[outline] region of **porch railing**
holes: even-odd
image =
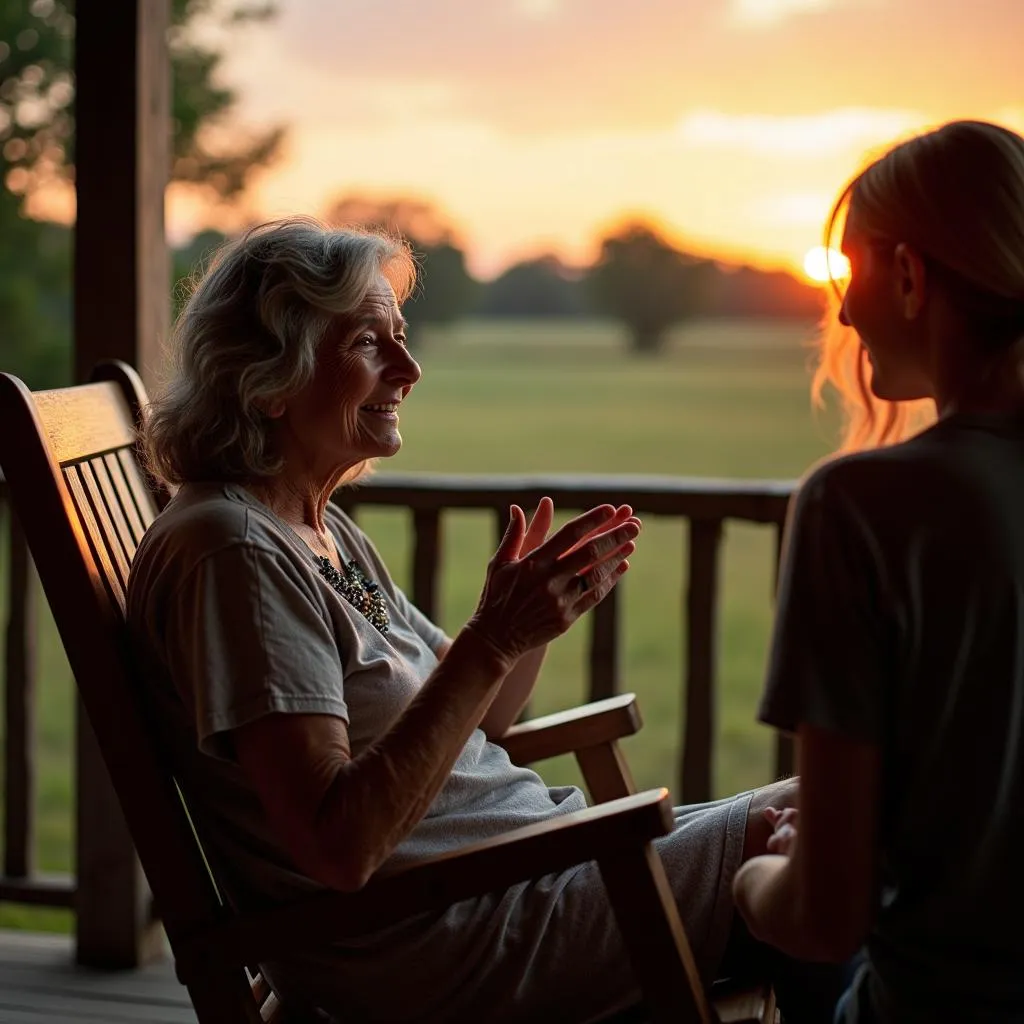
[[[711,799],[714,754],[720,554],[727,521],[768,525],[774,529],[776,563],[786,512],[794,484],[788,481],[742,481],[633,476],[456,476],[383,474],[352,490],[340,492],[335,500],[346,510],[383,506],[410,510],[412,537],[411,598],[429,616],[436,616],[443,569],[442,530],[444,514],[451,510],[490,510],[497,538],[504,533],[511,501],[528,508],[548,494],[560,511],[580,511],[602,502],[628,503],[641,515],[677,518],[686,522],[689,549],[684,565],[686,598],[679,638],[685,649],[682,679],[685,721],[678,761],[678,790],[684,804]],[[5,764],[3,875],[0,879],[0,901],[73,908],[80,879],[42,876],[35,871],[33,854],[34,748],[38,588],[32,565],[0,475],[0,513],[8,524],[7,614],[5,656],[4,760]],[[615,590],[590,614],[586,679],[589,699],[599,699],[619,692],[621,680],[620,604]],[[780,738],[775,751],[775,776],[792,772],[791,746]],[[104,774],[77,778],[77,800],[84,801],[91,787],[110,786]]]

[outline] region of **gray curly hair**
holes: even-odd
[[[281,462],[271,443],[270,419],[264,411],[273,400],[287,398],[302,389],[313,377],[317,349],[333,319],[357,309],[377,273],[384,273],[401,304],[415,285],[416,267],[408,245],[399,239],[359,229],[334,229],[308,218],[289,218],[259,225],[221,247],[197,281],[170,335],[168,376],[159,396],[148,406],[141,441],[152,473],[172,484],[201,480],[252,481],[277,473]],[[347,482],[360,475],[364,465],[349,475]]]

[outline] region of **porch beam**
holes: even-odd
[[[164,193],[170,165],[170,71],[166,40],[169,21],[169,0],[110,0],[106,3],[78,5],[75,50],[76,98],[76,179],[77,213],[74,249],[74,378],[84,383],[100,359],[121,358],[138,369],[147,383],[153,383],[161,343],[169,324],[170,268],[164,229]],[[151,919],[149,894],[132,843],[89,724],[77,701],[79,720],[77,732],[77,958],[80,963],[107,967],[135,967],[162,949],[159,928]]]

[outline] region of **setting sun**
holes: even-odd
[[[849,262],[843,254],[834,249],[827,249],[823,246],[816,246],[808,251],[805,255],[803,263],[803,271],[809,279],[817,283],[825,284],[832,280],[841,280],[849,275]]]

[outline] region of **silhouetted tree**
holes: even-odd
[[[400,199],[377,201],[356,196],[338,200],[324,217],[328,222],[338,225],[354,225],[397,233],[408,241],[417,259],[419,270],[416,289],[405,304],[404,311],[410,323],[409,345],[414,346],[420,342],[420,328],[425,325],[443,325],[455,322],[471,310],[477,297],[478,283],[467,270],[464,251],[456,244],[452,228],[431,204],[412,199]]]
[[[791,317],[810,318],[822,316],[826,306],[826,292],[822,287],[809,284],[784,271],[763,271],[747,266],[731,267],[715,265],[710,286],[702,290],[705,300],[702,304],[702,313],[710,316],[753,317]]]
[[[70,335],[71,313],[71,256],[70,233],[65,226],[24,219],[20,214],[18,198],[0,188],[0,368],[18,374],[33,387],[48,387],[66,383],[71,373]]]
[[[74,4],[66,0],[0,3],[0,162],[0,187],[24,198],[49,181],[73,174],[74,82],[72,55],[74,32]],[[223,54],[200,41],[193,28],[197,19],[229,26],[270,18],[275,5],[253,0],[171,0],[171,26],[168,39],[172,76],[173,158],[171,180],[191,182],[210,189],[222,198],[239,193],[252,169],[266,165],[278,154],[285,130],[276,126],[250,136],[222,132],[215,146],[209,138],[210,128],[222,126],[238,100],[235,92],[215,80]]]
[[[707,278],[710,265],[675,248],[645,224],[633,223],[602,239],[599,257],[587,278],[588,292],[596,309],[625,323],[631,333],[632,347],[637,353],[652,354],[661,350],[667,328],[699,312],[701,283]]]
[[[492,281],[483,286],[482,296],[477,312],[484,316],[509,317],[570,317],[582,315],[586,309],[579,276],[552,254],[514,264]]]

